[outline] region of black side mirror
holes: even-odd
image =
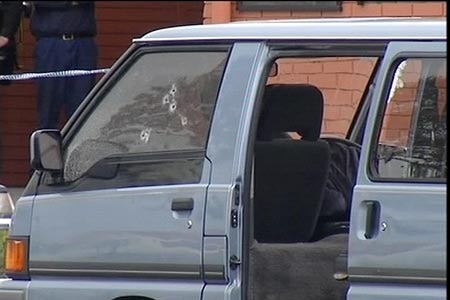
[[[59,131],[60,130],[47,129],[43,130],[38,130],[34,132],[31,136],[30,141],[30,149],[31,165],[33,169],[41,171],[52,171],[54,172],[63,170],[63,163],[61,145],[61,135]]]

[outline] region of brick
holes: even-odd
[[[4,168],[2,173],[0,175],[0,182],[4,185],[11,188],[14,187],[23,187],[24,185],[28,180],[31,173],[30,172],[29,167],[28,169],[21,172],[10,172]]]
[[[352,14],[352,2],[354,1],[342,1],[342,10],[340,11],[322,11],[321,17],[327,17],[331,18],[336,17],[342,18],[340,17],[350,17]]]
[[[368,81],[368,77],[366,76],[355,74],[337,74],[337,85],[339,89],[350,90],[364,91]]]
[[[351,121],[355,113],[355,109],[353,107],[349,106],[341,106],[339,109],[339,118],[342,119]]]
[[[351,61],[336,61],[334,62],[324,62],[323,65],[323,69],[324,73],[352,73],[353,69],[353,65]]]
[[[434,17],[441,16],[445,16],[446,12],[444,8],[443,2],[437,1],[427,1],[424,3],[418,2],[414,3],[412,8],[413,16],[430,16]]]
[[[363,94],[363,92],[359,91],[352,91],[352,102],[351,100],[352,105],[356,105],[360,103],[362,99],[361,98]]]
[[[335,86],[334,88],[322,89],[321,90],[323,94],[325,103],[339,106],[342,105],[351,105],[352,93],[351,91],[337,89]]]
[[[308,62],[303,62],[299,63],[295,63],[293,66],[293,72],[296,73],[309,74],[313,74],[322,73],[322,63]]]
[[[350,123],[350,122],[343,120],[329,120],[331,121],[326,121],[324,124],[324,130],[322,130],[323,134],[337,135],[340,136],[344,137],[349,127]]]
[[[20,116],[20,120],[26,122],[30,122],[35,121],[35,111],[30,109],[3,109],[0,113],[2,123],[4,122],[13,121],[13,122],[17,120],[19,115]]]
[[[416,89],[414,88],[399,88],[395,90],[395,92],[390,101],[393,102],[410,102],[414,100],[415,99]]]
[[[397,142],[400,138],[400,131],[398,130],[383,128],[381,132],[379,140],[384,143],[389,144],[397,144]]]
[[[275,84],[279,83],[279,77],[269,77],[267,81],[266,85]]]
[[[292,14],[292,12],[290,11],[262,11],[262,17],[265,18],[278,18],[280,19],[291,18]]]
[[[388,105],[388,109],[386,110],[386,114],[388,115],[392,115],[407,116],[411,116],[413,111],[414,104],[414,100],[411,100],[407,102],[393,102],[391,101]]]
[[[288,74],[290,75],[279,76],[278,82],[281,83],[307,83],[308,81],[308,77],[307,75],[297,74]]]
[[[291,15],[292,17],[301,19],[304,18],[320,18],[322,15],[320,11],[292,11]]]
[[[384,124],[386,128],[395,129],[409,129],[410,125],[410,120],[411,120],[410,116],[403,116],[395,115],[394,115],[387,116],[387,117]]]
[[[212,15],[211,10],[212,5],[209,1],[205,1],[204,7],[203,10],[203,18],[211,18]]]
[[[369,3],[365,2],[364,5],[360,5],[356,3],[355,2],[357,1],[353,1],[352,10],[352,17],[367,17],[374,16],[372,17],[380,16],[382,15],[381,4],[379,3]]]
[[[2,164],[2,168],[5,170],[11,170],[15,169],[20,170],[26,170],[30,168],[30,164],[28,160],[23,159],[19,159],[17,160],[3,160]]]
[[[418,83],[420,79],[420,72],[403,72],[401,76],[401,79],[402,81],[405,85],[406,88],[408,86],[413,87],[417,87]]]
[[[281,63],[283,64],[278,64],[278,74],[292,74],[293,72],[293,65],[291,64]]]
[[[26,135],[30,134],[33,129],[36,125],[36,121],[30,122],[22,122],[24,121],[16,122],[7,122],[2,120],[0,131],[2,133],[7,134],[5,133],[15,134]]]
[[[262,16],[262,12],[260,11],[246,11],[244,12],[239,11],[235,12],[236,13],[232,15],[233,21],[234,19],[235,18],[242,18],[246,19],[257,18],[261,18]]]
[[[1,152],[0,156],[1,156],[4,161],[13,160],[18,160],[26,158],[27,158],[28,161],[29,155],[29,147],[10,147],[6,148],[6,146]]]
[[[35,99],[31,99],[25,95],[23,96],[17,96],[12,93],[10,94],[2,95],[1,97],[2,101],[0,103],[0,108],[5,109],[23,109],[28,110],[26,109],[36,110],[36,103]]]
[[[313,74],[308,76],[308,83],[315,85],[320,89],[325,88],[335,88],[337,83],[337,76],[334,74]]]
[[[329,120],[338,120],[339,118],[339,112],[340,114],[339,106],[333,105],[325,105],[324,110],[324,114],[323,119],[328,121]]]
[[[409,2],[391,2],[393,3],[387,2],[383,2],[382,5],[382,16],[394,17],[396,16],[400,17],[401,16],[412,16],[412,4]]]
[[[28,147],[29,145],[29,136],[27,135],[18,135],[6,134],[2,134],[2,146],[7,147],[7,146],[20,147]]]
[[[353,64],[353,72],[356,74],[361,74],[369,76],[373,71],[375,64],[375,59],[371,59],[367,58],[369,59],[357,59],[352,62]]]
[[[299,63],[299,61],[305,61],[304,59],[294,58],[281,58],[276,60],[276,63],[280,65],[283,64],[289,65],[289,64],[293,65],[294,64]]]
[[[7,95],[16,96],[14,97],[21,96],[29,97],[29,95],[36,92],[36,86],[34,82],[28,81],[17,81],[6,87],[2,91],[1,96],[2,94],[2,102],[6,97]],[[27,100],[30,101],[30,99]]]

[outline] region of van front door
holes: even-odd
[[[200,299],[204,283],[202,275],[204,218],[205,199],[212,167],[206,156],[208,135],[219,86],[228,56],[228,46],[156,47],[137,49],[121,64],[84,108],[64,137],[64,173],[61,180],[56,181],[49,173],[43,175],[34,203],[30,247],[30,299],[68,299],[68,295],[76,295],[76,299],[112,299],[131,295],[156,299]],[[61,279],[52,283],[62,288],[45,284],[48,276]]]
[[[363,144],[357,184],[354,190],[352,206],[348,268],[351,287],[348,293],[349,300],[405,300],[446,299],[446,152],[447,142],[446,119],[446,42],[417,42],[394,42],[388,46],[374,94]]]

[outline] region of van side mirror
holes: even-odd
[[[36,170],[41,171],[63,171],[63,163],[61,145],[61,141],[62,139],[59,130],[51,129],[46,129],[44,130],[38,130],[34,132],[31,136],[30,141],[30,147],[31,167]]]

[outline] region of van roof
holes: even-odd
[[[317,40],[422,40],[446,40],[446,18],[422,18],[418,17],[396,18],[388,18],[336,18],[269,20],[248,21],[234,22],[222,24],[189,25],[172,27],[153,31],[133,40],[133,42],[144,42],[201,40],[285,40],[294,39]]]

